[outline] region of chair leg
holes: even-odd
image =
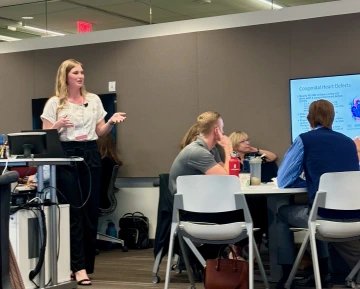
[[[175,234],[176,234],[178,227],[179,224],[173,222],[171,225],[170,241],[169,244],[168,257],[166,271],[165,284],[164,289],[168,289],[169,287],[170,275],[172,259],[174,243]]]
[[[260,256],[256,243],[254,241],[254,249],[255,257],[257,261],[259,267],[260,273],[262,277],[264,284],[265,288],[268,289],[270,288],[269,285],[268,281],[263,264],[261,259]]]
[[[294,279],[299,266],[304,254],[306,249],[309,242],[309,232],[308,230],[305,236],[305,237],[298,254],[296,258],[295,262],[292,268],[291,272],[285,285],[285,288],[290,289],[292,283]]]
[[[321,284],[321,280],[319,267],[317,251],[316,240],[315,234],[316,228],[316,223],[310,223],[309,228],[309,234],[312,258],[314,274],[315,279],[316,289],[322,289]]]
[[[186,251],[184,240],[180,232],[179,231],[178,236],[179,242],[182,254],[184,259],[185,265],[189,279],[191,286],[193,287],[195,286],[194,275],[188,258],[187,249]]]
[[[351,282],[359,271],[360,271],[360,260],[352,270],[348,276],[346,277],[346,281],[350,281]]]
[[[162,247],[157,255],[155,260],[153,269],[152,274],[153,277],[157,277],[157,272],[158,274],[160,264],[161,262],[161,258],[163,250],[163,247]]]
[[[189,247],[195,255],[199,261],[203,266],[204,268],[206,264],[206,263],[205,259],[204,259],[195,246],[191,241],[189,238],[185,237],[183,237],[183,238]]]
[[[252,223],[250,224],[247,223],[246,226],[249,242],[249,289],[254,289],[254,251],[253,253],[254,247],[253,232],[253,228]]]
[[[355,283],[359,286],[360,282],[360,272],[358,272]]]

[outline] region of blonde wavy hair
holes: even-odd
[[[74,67],[78,65],[82,66],[82,64],[76,60],[72,59],[68,59],[61,63],[61,64],[58,69],[55,82],[55,96],[53,97],[58,97],[59,99],[59,104],[57,108],[57,113],[61,110],[63,109],[66,104],[67,97],[69,96],[67,84],[67,77],[69,73]],[[87,92],[84,85],[83,85],[80,90],[81,95],[85,98]]]
[[[248,134],[244,133],[246,132],[239,131],[235,131],[237,132],[233,132],[229,135],[230,141],[231,139],[232,146],[234,150],[238,147],[239,143],[247,139],[248,139]]]

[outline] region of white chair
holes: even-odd
[[[253,225],[250,213],[244,196],[240,191],[240,184],[239,180],[236,176],[220,175],[195,175],[193,176],[181,176],[177,178],[177,194],[175,195],[168,256],[165,285],[164,289],[168,289],[170,276],[171,262],[175,235],[178,234],[180,245],[183,253],[185,251],[184,240],[196,256],[202,265],[205,266],[205,261],[193,243],[224,244],[233,244],[247,237],[249,238],[249,288],[253,289],[254,283],[253,273],[254,273],[253,255],[254,251],[266,289],[270,287],[269,286],[263,265],[257,248],[253,240]],[[179,210],[184,210],[189,212],[206,213],[215,213],[238,210],[243,210],[245,221],[220,225],[216,224],[202,223],[179,221]],[[184,255],[184,263],[189,270],[189,262],[185,253]],[[195,288],[193,278],[189,276],[191,285],[190,288]]]
[[[360,239],[360,222],[331,221],[323,219],[317,219],[318,208],[341,210],[360,210],[360,171],[346,172],[326,173],[321,176],[319,186],[309,217],[308,226],[308,230],[286,284],[284,288],[290,288],[301,260],[303,256],[307,246],[310,241],[316,288],[321,289],[321,282],[317,254],[316,239],[331,242],[341,242]]]

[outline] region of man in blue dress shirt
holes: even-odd
[[[308,191],[310,201],[308,205],[287,205],[279,208],[277,219],[278,229],[278,264],[282,266],[283,275],[276,288],[284,288],[284,284],[288,278],[295,259],[294,244],[294,237],[290,227],[307,227],[309,214],[317,192],[321,175],[328,172],[356,171],[359,170],[359,165],[356,147],[354,141],[342,134],[332,130],[332,126],[335,114],[334,108],[331,102],[324,100],[318,100],[310,104],[307,118],[311,127],[310,131],[299,135],[295,140],[285,155],[282,163],[279,169],[277,179],[279,188],[286,188],[290,187],[295,188],[306,187]],[[332,280],[328,270],[328,247],[327,243],[321,241],[317,241],[319,264],[321,275],[322,288],[327,288],[332,286]],[[318,216],[332,220],[348,218],[352,219],[360,216],[359,211],[341,212],[329,210],[319,208]],[[297,282],[296,285],[301,286],[315,286],[314,276],[312,275]],[[299,178],[303,171],[305,174],[305,179]]]

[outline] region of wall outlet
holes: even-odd
[[[115,92],[116,90],[116,82],[115,81],[111,81],[110,83],[109,81],[109,92]]]

